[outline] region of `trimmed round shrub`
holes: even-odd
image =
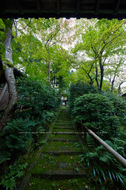
[[[70,113],[71,113],[74,107],[74,103],[75,99],[84,94],[94,93],[98,93],[98,89],[92,85],[87,84],[80,81],[79,81],[76,83],[71,85],[69,91],[70,91],[69,102],[69,109]]]
[[[108,132],[109,135],[114,136],[117,132],[118,125],[120,124],[119,119],[119,118],[115,113],[115,109],[113,104],[108,97],[105,96],[100,94],[86,94],[82,96],[81,96],[75,100],[74,104],[74,108],[72,112],[73,115],[75,119],[74,118],[75,123],[81,123],[89,128],[92,127],[93,127],[99,130],[97,131]]]

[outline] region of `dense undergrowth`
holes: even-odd
[[[126,136],[126,101],[116,95],[104,92],[99,90],[93,86],[89,85],[79,82],[75,83],[77,84],[72,84],[70,88],[69,109],[74,119],[75,124],[80,131],[85,131],[85,126],[95,131],[99,132],[98,135],[107,143],[112,147],[120,154],[125,158],[126,156],[126,140],[125,142]],[[81,162],[86,163],[92,173],[92,180],[95,181],[96,187],[100,183],[102,189],[112,189],[110,188],[119,189],[125,189],[126,185],[126,170],[111,154],[107,152],[103,146],[98,144],[91,136],[87,135],[86,140],[87,145],[88,149],[82,156]]]
[[[53,89],[40,82],[32,80],[31,78],[27,77],[28,78],[17,79],[17,86],[18,96],[17,109],[13,118],[10,122],[8,122],[6,127],[4,131],[0,135],[0,170],[1,168],[0,176],[1,178],[0,189],[4,188],[13,190],[16,185],[16,180],[22,176],[24,171],[27,167],[28,163],[21,163],[22,157],[23,155],[27,154],[31,151],[36,151],[39,146],[43,144],[46,135],[41,134],[41,136],[38,132],[48,131],[49,125],[54,119],[56,116],[60,102],[57,92]]]

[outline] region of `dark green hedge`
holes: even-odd
[[[81,123],[90,128],[91,126],[99,130],[97,131],[107,132],[112,135],[115,135],[119,124],[120,124],[119,119],[119,118],[115,113],[115,109],[113,104],[109,99],[109,98],[100,94],[86,94],[76,99],[72,113],[75,119],[74,118],[75,123]]]
[[[92,85],[87,84],[80,81],[79,81],[76,83],[71,85],[69,91],[70,91],[69,102],[69,110],[71,114],[74,107],[74,102],[76,99],[77,98],[80,96],[82,96],[84,94],[93,93],[97,93],[98,91],[98,89]]]
[[[70,90],[69,110],[73,116],[74,120],[77,125],[83,124],[88,127],[95,128],[100,131],[104,132],[108,132],[109,136],[114,136],[117,134],[118,128],[125,128],[126,126],[126,102],[123,98],[113,94],[102,91],[98,91],[98,89],[93,86],[86,84],[78,82],[75,84],[71,85]]]

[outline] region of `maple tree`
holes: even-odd
[[[90,19],[92,20],[88,21],[85,19],[81,19],[81,22],[77,21],[77,25],[78,27],[78,22],[82,24],[80,26],[77,32],[77,37],[79,36],[78,42],[72,50],[72,52],[74,56],[76,61],[75,63],[76,69],[80,69],[84,71],[87,76],[90,80],[90,83],[93,84],[94,80],[101,91],[101,88],[102,90],[105,67],[107,62],[107,59],[113,55],[118,55],[121,51],[122,53],[124,52],[124,48],[126,36],[125,27],[125,22],[124,20],[120,21],[115,19],[111,20],[103,19],[99,20],[95,19]]]
[[[29,24],[27,19],[20,19],[18,25],[20,26],[18,30],[19,34],[17,38],[15,40],[16,45],[19,46],[20,51],[18,51],[18,59],[19,60],[15,59],[16,61],[15,65],[17,62],[21,64],[25,67],[26,71],[28,74],[32,73],[32,75],[36,76],[36,75],[45,80],[48,78],[48,82],[50,86],[51,84],[51,75],[50,77],[51,72],[54,67],[54,64],[57,56],[63,59],[63,57],[66,51],[63,49],[62,45],[65,44],[69,44],[73,38],[73,35],[71,35],[71,28],[73,27],[69,27],[69,21],[65,19],[58,19],[52,18],[48,19],[42,18],[36,19],[32,18]],[[15,56],[17,59],[17,52],[15,52]],[[25,27],[27,24],[29,26]],[[22,31],[22,28],[26,28],[24,29]],[[59,54],[58,56],[58,52],[59,50]],[[36,72],[34,71],[37,70]]]

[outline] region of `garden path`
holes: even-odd
[[[60,111],[57,119],[52,128],[52,130],[47,141],[41,150],[41,154],[38,159],[36,164],[31,169],[29,173],[29,181],[27,187],[24,189],[29,190],[62,190],[60,189],[69,190],[87,190],[88,188],[87,181],[85,177],[86,173],[86,170],[84,165],[80,162],[81,158],[80,156],[83,152],[83,150],[82,146],[79,142],[78,140],[78,136],[74,133],[75,131],[71,120],[71,116],[70,115],[65,107],[63,107]]]

